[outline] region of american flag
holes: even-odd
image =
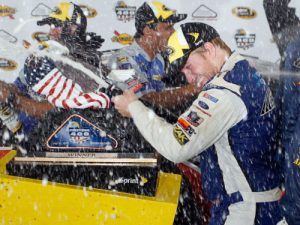
[[[110,104],[110,100],[108,96],[101,92],[94,92],[84,93],[79,85],[72,80],[65,77],[57,68],[54,68],[48,73],[31,88],[39,94],[46,96],[49,102],[57,107],[68,109],[73,108],[78,108],[82,109],[87,108],[95,108],[93,109],[102,108],[108,108]]]

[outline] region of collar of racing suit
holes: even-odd
[[[230,57],[226,59],[224,64],[221,69],[220,73],[216,76],[221,77],[223,78],[227,72],[233,69],[236,63],[240,61],[245,60],[241,55],[236,52],[234,52],[229,56]]]

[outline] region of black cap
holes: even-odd
[[[143,31],[144,27],[148,25],[150,26],[156,24],[160,22],[165,22],[169,23],[174,24],[183,20],[187,17],[187,14],[177,14],[175,10],[172,10],[166,7],[163,3],[157,2],[153,2],[149,3],[145,2],[137,9],[135,16],[135,26],[137,31],[135,35],[135,37],[139,37],[139,36],[143,35]]]
[[[171,72],[176,73],[180,72],[186,62],[188,58],[190,53],[194,50],[202,46],[205,42],[209,42],[216,38],[220,36],[216,30],[212,27],[206,24],[202,23],[184,23],[186,24],[181,24],[179,28],[171,35],[168,41],[168,45],[167,49],[168,59],[170,63],[170,67]]]

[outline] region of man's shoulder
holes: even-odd
[[[129,46],[127,46],[116,51],[110,56],[108,62],[108,66],[109,68],[122,69],[131,69],[136,66],[137,62],[135,60],[135,55],[136,57],[139,53],[138,50],[135,46],[131,45]]]

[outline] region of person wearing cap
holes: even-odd
[[[144,2],[137,10],[135,16],[135,25],[136,31],[133,44],[125,47],[113,54],[108,63],[108,68],[116,75],[122,77],[125,71],[133,70],[136,81],[129,80],[128,83],[115,82],[115,85],[120,87],[124,90],[131,89],[145,102],[155,108],[163,116],[170,121],[176,120],[178,114],[178,110],[183,110],[188,103],[186,99],[190,99],[194,98],[200,89],[193,84],[189,85],[184,85],[179,88],[173,88],[166,90],[166,85],[164,81],[167,76],[165,62],[161,54],[166,51],[167,42],[172,33],[176,30],[172,27],[177,23],[182,21],[187,18],[187,14],[180,14],[164,5],[163,3],[154,1],[155,2]],[[200,180],[185,181],[189,177],[200,177],[199,173],[190,168],[190,162],[189,166],[181,164],[176,166],[171,163],[165,162],[165,167],[172,167],[174,173],[179,168],[184,177],[182,186],[191,186],[194,193],[190,193],[189,197],[192,198],[195,193],[201,193],[200,186]],[[200,198],[196,198],[198,210],[201,211],[201,220],[205,220],[208,216],[208,204],[203,196],[197,196]],[[182,187],[185,189],[190,187]],[[200,223],[200,219],[197,221]],[[164,111],[166,109],[169,111]]]
[[[57,107],[66,109],[73,108],[105,108],[109,107],[110,98],[103,93],[97,92],[98,86],[97,82],[88,76],[88,72],[98,74],[101,53],[98,51],[104,41],[101,37],[94,34],[86,32],[87,20],[81,8],[76,4],[67,2],[63,2],[58,4],[54,12],[42,20],[37,22],[38,25],[50,25],[50,41],[47,42],[48,46],[41,52],[45,52],[45,57],[42,53],[37,57],[32,55],[27,58],[25,62],[24,69],[18,78],[15,83],[20,90],[24,90],[24,92],[32,97],[37,99],[45,97],[49,102]],[[72,65],[66,63],[62,63],[56,60],[56,55],[71,59]],[[73,67],[74,61],[79,63],[90,71],[86,72]]]
[[[281,196],[280,179],[277,175],[278,169],[275,158],[276,152],[274,145],[276,130],[276,122],[275,107],[271,91],[262,77],[242,56],[233,51],[223,42],[218,33],[213,27],[203,23],[185,23],[171,35],[168,42],[169,52],[169,59],[173,71],[182,71],[189,83],[194,83],[203,87],[198,97],[186,111],[178,119],[177,123],[171,124],[159,117],[142,103],[132,91],[128,91],[121,95],[114,97],[113,101],[117,110],[124,116],[132,117],[139,131],[160,154],[174,162],[182,162],[198,155],[199,159],[199,165],[202,175],[202,184],[205,193],[212,203],[210,224],[274,225],[282,219],[278,201]]]
[[[153,2],[149,3],[145,2],[137,9],[135,16],[135,22],[136,32],[134,36],[135,40],[131,45],[123,48],[111,56],[108,63],[108,68],[114,73],[120,73],[120,77],[125,70],[134,70],[136,80],[132,86],[133,81],[126,83],[115,82],[123,89],[133,89],[139,97],[143,96],[143,99],[150,102],[170,108],[176,104],[177,104],[177,95],[191,95],[191,91],[196,92],[196,88],[192,85],[185,86],[184,88],[167,91],[162,92],[166,86],[163,80],[166,76],[165,69],[165,63],[161,54],[166,50],[167,42],[170,36],[174,31],[173,25],[183,20],[188,16],[185,14],[177,14],[175,10],[170,9],[160,2]]]
[[[26,97],[27,103],[29,97],[34,103],[34,110],[44,115],[46,111],[56,107],[65,109],[76,108],[84,109],[85,108],[108,108],[110,105],[110,98],[104,93],[97,91],[99,85],[84,72],[58,60],[63,57],[71,60],[72,64],[80,64],[76,67],[84,66],[91,73],[95,74],[99,73],[100,53],[98,50],[104,40],[93,33],[86,33],[86,27],[87,23],[85,15],[79,6],[75,4],[67,2],[63,2],[58,4],[55,10],[46,18],[36,23],[39,25],[50,25],[50,30],[49,34],[50,38],[46,47],[36,55],[30,55],[26,60],[23,68],[20,72],[18,78],[14,81],[15,89],[9,89],[18,95],[19,92]],[[19,111],[19,119],[22,124],[23,128],[25,134],[30,134],[38,122],[38,118],[25,108],[25,112]],[[49,105],[45,101],[50,103]]]

